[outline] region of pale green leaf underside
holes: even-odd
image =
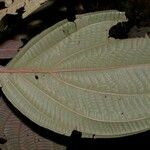
[[[124,14],[116,11],[106,11],[97,13],[78,16],[74,24],[66,21],[63,21],[50,28],[35,38],[9,63],[7,67],[11,69],[26,69],[26,73],[6,73],[0,75],[2,90],[14,106],[18,108],[27,117],[41,126],[62,134],[70,135],[73,130],[77,130],[83,133],[82,136],[90,136],[94,135],[102,137],[109,137],[122,136],[136,133],[150,129],[150,53],[150,39],[146,38],[137,39],[117,40],[108,38],[108,32],[110,27],[120,21],[125,20]],[[29,69],[33,69],[33,73],[28,73]]]

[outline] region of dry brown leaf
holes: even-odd
[[[19,40],[11,39],[13,40],[8,40],[2,44],[0,46],[0,59],[7,59],[12,58],[17,54],[18,50],[23,44],[20,39],[20,42]]]
[[[2,98],[0,98],[0,139],[4,139],[5,142],[2,145],[0,142],[0,149],[5,150],[37,150],[35,149],[44,150],[64,150],[65,148],[65,147],[55,143],[54,142],[44,138],[39,135],[33,131],[26,125],[17,117],[14,114],[6,104]]]

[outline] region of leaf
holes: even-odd
[[[33,131],[17,117],[15,115],[5,103],[1,97],[0,100],[0,138],[2,138],[6,140],[6,143],[2,144],[0,144],[0,148],[1,148],[4,150],[18,150],[22,149],[29,150],[27,149],[32,150],[38,149],[42,150],[47,150],[52,149],[50,150],[55,150],[60,149],[58,150],[63,150],[66,148],[53,142],[49,140],[42,137],[35,132]]]
[[[17,54],[18,50],[23,44],[21,41],[22,40],[15,39],[11,39],[13,40],[8,40],[2,44],[0,46],[0,59],[5,59],[12,58]]]
[[[38,0],[40,1],[32,0],[13,0],[15,1],[9,0],[1,0],[5,2],[5,6],[7,7],[1,10],[0,11],[0,19],[6,15],[7,14],[16,14],[16,10],[22,7],[26,8],[25,9],[25,13],[23,15],[24,19],[26,17],[33,12],[38,8],[42,5],[40,4],[42,4],[48,0]]]
[[[70,135],[73,130],[77,130],[81,132],[83,137],[107,137],[124,136],[144,131],[150,128],[150,78],[150,39],[146,38],[119,40],[108,38],[108,34],[110,27],[120,21],[125,20],[124,14],[116,11],[106,11],[78,16],[75,22],[71,22],[63,21],[50,28],[32,40],[26,47],[22,49],[16,57],[10,62],[6,68],[1,68],[0,80],[3,91],[12,104],[27,117],[39,125],[62,134]]]

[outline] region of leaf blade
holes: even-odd
[[[73,130],[78,130],[83,132],[83,136],[91,136],[94,134],[101,137],[106,137],[123,136],[140,132],[149,129],[150,124],[149,117],[150,79],[149,75],[150,71],[150,47],[149,49],[150,41],[148,38],[121,40],[108,39],[108,28],[120,20],[117,19],[118,14],[112,14],[112,21],[108,16],[108,19],[97,22],[87,21],[84,25],[76,27],[74,23],[69,24],[65,22],[49,29],[39,36],[32,42],[8,65],[6,69],[11,69],[15,72],[1,74],[2,90],[11,101],[15,107],[16,107],[29,118],[41,126],[65,135],[70,135]],[[59,36],[59,33],[62,33],[56,43],[51,37]],[[83,22],[89,19],[83,17]],[[50,42],[45,39],[49,36]]]

